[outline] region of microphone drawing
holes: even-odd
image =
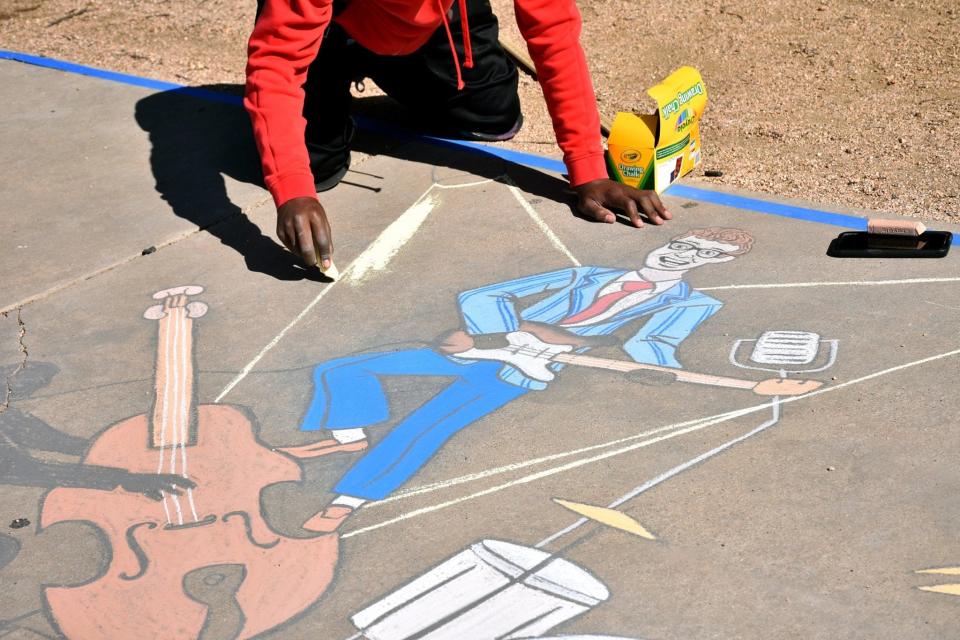
[[[750,340],[742,339],[735,342],[730,353],[730,363],[742,369],[775,372],[785,379],[789,374],[812,373],[822,372],[835,364],[839,344],[837,340],[822,340],[819,334],[803,331],[780,331],[766,331],[758,339]],[[740,362],[740,354],[743,345],[755,345],[748,359],[753,365]],[[814,366],[822,357],[822,351],[826,351],[826,361],[819,366]],[[755,366],[760,365],[780,365],[774,368]]]

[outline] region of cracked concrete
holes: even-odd
[[[4,384],[5,388],[3,400],[0,404],[0,415],[9,408],[13,399],[14,388],[13,383],[14,378],[25,368],[29,354],[25,340],[27,333],[26,325],[23,320],[21,308],[17,308],[14,312],[0,312],[0,328],[0,338],[2,338],[8,327],[12,328],[16,346],[16,352],[19,356],[19,361],[15,368],[5,376]],[[3,357],[3,350],[0,350],[0,362],[6,362],[10,359]]]
[[[229,213],[201,227],[187,231],[166,240],[145,246],[141,251],[118,259],[114,262],[100,267],[92,271],[70,279],[59,282],[44,290],[32,294],[4,308],[0,308],[0,313],[18,312],[25,307],[47,298],[52,295],[84,282],[103,275],[115,269],[120,268],[136,260],[147,257],[194,236],[199,233],[205,232],[221,225],[227,225],[238,220],[245,220],[250,212],[272,201],[268,195],[244,210]]]
[[[264,192],[256,184],[259,171],[251,136],[230,136],[213,145],[202,143],[215,122],[233,122],[236,131],[247,131],[245,112],[231,105],[204,104],[177,94],[155,92],[7,61],[0,61],[0,78],[6,86],[18,86],[18,91],[4,93],[7,108],[0,115],[0,128],[6,133],[5,148],[31,151],[8,156],[0,162],[5,178],[0,184],[0,200],[11,214],[0,217],[0,264],[6,277],[0,295],[0,309],[9,309],[41,293],[56,290],[137,258],[144,248],[173,241],[203,226],[264,201]],[[197,187],[212,182],[219,188],[205,191]]]

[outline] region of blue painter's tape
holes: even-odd
[[[157,90],[166,90],[182,88],[182,85],[115,72],[108,71],[64,61],[7,50],[0,50],[0,59],[12,60],[33,65],[107,80]]]
[[[69,62],[7,50],[0,50],[0,60],[6,59],[51,69],[159,91],[174,91],[206,100],[242,106],[242,97],[123,73],[109,71]],[[469,151],[532,167],[564,174],[566,170],[562,161],[470,141],[448,139],[420,134],[404,130],[370,118],[357,117],[356,121],[364,131],[379,133],[401,138],[424,141],[437,145]]]
[[[669,195],[777,216],[864,231],[867,225],[866,218],[783,204],[678,184],[674,184],[665,192]],[[174,91],[209,101],[241,106],[243,99],[239,96],[116,72],[104,70],[64,61],[7,50],[0,50],[0,60],[6,59],[62,71],[140,87],[157,91]],[[566,173],[565,165],[559,160],[476,142],[433,137],[404,130],[370,118],[357,117],[357,122],[363,130],[405,139],[421,141],[436,145],[494,157],[510,162],[557,173]]]
[[[714,204],[812,222],[859,230],[867,230],[867,219],[860,217],[778,203],[716,191],[697,188],[679,184],[673,184],[666,190],[666,194]]]
[[[60,71],[77,74],[158,91],[174,91],[206,100],[237,105],[242,105],[242,98],[239,96],[186,86],[180,84],[168,82],[100,69],[64,61],[5,50],[0,50],[0,60],[10,60]]]
[[[866,232],[868,225],[867,218],[789,205],[716,191],[703,189],[673,183],[664,194],[745,210],[794,219],[841,227]],[[960,234],[953,232],[953,241],[960,241]]]

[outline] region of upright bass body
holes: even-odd
[[[176,473],[196,484],[179,495],[164,493],[161,501],[121,490],[56,488],[45,497],[41,514],[41,528],[63,521],[86,521],[101,530],[112,552],[100,575],[83,585],[45,588],[45,599],[60,629],[68,638],[98,640],[142,637],[197,638],[203,630],[208,609],[184,591],[184,576],[197,569],[219,565],[242,565],[243,578],[233,597],[243,614],[239,638],[247,638],[277,626],[306,609],[322,595],[332,579],[338,551],[337,535],[302,538],[282,537],[271,529],[261,515],[261,490],[271,484],[301,480],[301,469],[293,460],[258,443],[251,423],[241,411],[226,405],[194,405],[190,401],[192,375],[172,350],[188,348],[189,326],[182,325],[161,327],[161,348],[158,359],[157,407],[152,415],[140,415],[115,424],[98,436],[84,459],[85,463],[122,468],[137,473]]]

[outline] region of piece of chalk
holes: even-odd
[[[317,266],[322,273],[333,280],[339,280],[339,272],[331,259],[330,268],[324,269],[319,249],[316,253]]]
[[[868,234],[887,235],[910,236],[915,237],[920,235],[926,231],[925,225],[919,221],[896,220],[880,219],[868,219]]]
[[[338,270],[335,264],[331,261],[329,268],[325,269],[322,267],[322,263],[319,263],[320,271],[329,278],[335,281],[339,279],[340,275]]]

